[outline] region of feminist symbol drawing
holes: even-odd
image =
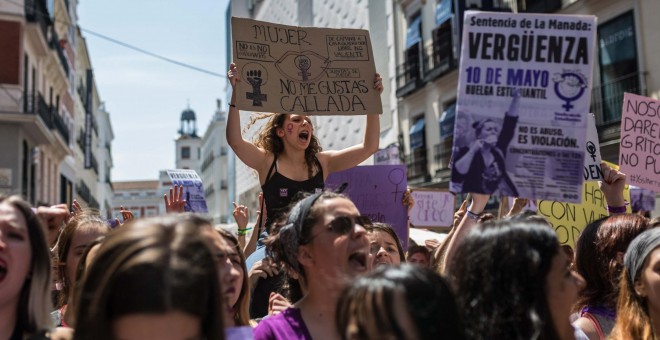
[[[405,191],[399,191],[399,186],[403,181],[405,178],[405,174],[403,170],[399,168],[394,169],[389,172],[388,176],[388,180],[395,186],[395,191],[393,191],[394,195],[394,200],[395,204],[398,200],[397,199],[399,193],[403,193]]]
[[[251,86],[252,88],[252,92],[246,92],[246,99],[252,100],[252,106],[263,106],[263,102],[267,101],[267,94],[263,94],[261,91],[261,87],[267,83],[268,75],[267,71],[262,65],[255,63],[249,63],[244,68],[246,71],[244,77]]]
[[[594,143],[590,141],[588,141],[587,144],[586,149],[589,154],[594,162],[596,161],[596,151],[597,151],[596,147]]]
[[[296,67],[302,72],[297,73],[302,76],[302,78],[303,82],[307,82],[309,79],[309,75],[308,71],[311,66],[311,61],[307,56],[303,55],[299,55],[295,59],[294,58]]]
[[[586,77],[578,71],[573,72],[569,71],[560,74],[556,74],[553,80],[555,83],[554,90],[557,96],[566,102],[562,106],[567,112],[575,106],[570,103],[580,98],[584,93],[586,89]]]

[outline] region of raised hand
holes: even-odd
[[[610,167],[605,162],[601,163],[601,168],[603,177],[602,181],[599,181],[599,186],[605,197],[607,204],[612,207],[621,207],[625,206],[625,200],[623,194],[625,186],[626,178],[625,174]]]
[[[72,210],[71,214],[73,218],[74,217],[81,213],[83,210],[83,208],[82,207],[78,201],[74,199],[72,205]]]
[[[182,185],[180,186],[174,186],[169,189],[169,201],[166,193],[164,197],[166,209],[166,213],[179,213],[184,212],[184,209],[186,202],[183,198],[184,189]]]
[[[505,216],[513,216],[521,212],[524,208],[529,202],[529,200],[528,199],[515,197],[512,205],[507,215]]]
[[[70,215],[66,204],[59,204],[48,207],[40,207],[36,208],[36,214],[45,229],[49,246],[54,245],[57,240],[58,236],[63,224],[69,221]]]
[[[232,89],[234,89],[237,81],[240,81],[237,67],[235,63],[230,63],[230,68],[227,74],[228,79],[230,82]]]
[[[279,274],[279,266],[275,263],[269,258],[265,258],[261,260],[256,262],[249,271],[248,276],[250,281],[250,285],[253,287],[256,285],[259,278],[264,278],[271,277],[275,275]]]
[[[124,223],[126,223],[134,219],[134,215],[131,211],[126,209],[122,206],[120,208],[120,212],[122,216],[123,222]]]
[[[236,221],[239,230],[242,229],[246,229],[247,227],[248,222],[249,218],[249,211],[247,207],[243,205],[239,205],[234,202],[231,203],[235,206],[234,207],[233,216]]]
[[[382,93],[384,88],[382,82],[382,78],[380,74],[378,73],[375,74],[374,83],[374,89],[380,94]]]

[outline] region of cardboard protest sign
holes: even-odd
[[[358,166],[344,171],[331,173],[326,180],[326,189],[333,190],[347,183],[344,193],[354,202],[361,214],[369,217],[373,222],[383,222],[392,225],[402,244],[403,248],[407,249],[408,238],[407,209],[402,203],[403,195],[407,189],[406,167],[402,165],[376,165],[372,166]]]
[[[577,203],[581,201],[587,120],[592,82],[592,72],[595,49],[596,16],[521,14],[468,11],[465,15],[458,88],[450,189],[454,192],[471,192],[536,199],[569,201]],[[463,138],[470,135],[475,138]]]
[[[579,204],[573,204],[564,202],[544,200],[539,200],[537,203],[539,214],[546,217],[555,229],[558,239],[561,244],[567,244],[574,247],[576,239],[588,224],[600,218],[608,216],[607,205],[605,198],[596,181],[584,181],[583,186],[582,202]],[[624,190],[624,199],[630,203],[630,189],[627,184]],[[616,165],[606,162],[611,168],[618,169]],[[631,207],[627,205],[627,212],[631,212]]]
[[[649,190],[634,186],[630,185],[631,206],[633,212],[642,211],[652,211],[655,209],[656,197],[654,192]]]
[[[206,204],[203,184],[201,179],[195,170],[183,169],[177,169],[175,170],[167,170],[167,173],[171,181],[173,186],[183,186],[184,191],[183,198],[186,202],[184,209],[186,212],[205,213],[209,212]]]
[[[412,189],[412,196],[415,202],[413,207],[410,212],[410,223],[416,227],[448,227],[452,226],[453,221],[455,197],[451,192],[441,190],[419,189]]]
[[[311,115],[331,115],[382,114],[382,105],[379,93],[373,89],[373,82],[376,72],[372,48],[368,31],[357,29],[336,29],[289,26],[248,19],[232,17],[232,41],[234,61],[237,65],[241,81],[237,83],[236,106],[243,110],[266,112],[281,112]]]
[[[587,134],[585,152],[586,150],[584,165],[584,181],[596,181],[602,179],[602,171],[600,165],[602,158],[601,159],[599,139],[594,115],[590,113],[587,116],[588,120],[587,125]]]
[[[619,157],[622,172],[626,174],[630,184],[656,192],[660,192],[660,101],[649,98],[628,93],[624,93],[621,127],[620,152]]]

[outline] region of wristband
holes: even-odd
[[[607,205],[608,212],[617,214],[622,213],[626,213],[626,207],[628,204],[628,202],[627,202],[623,205],[625,206],[614,207]]]
[[[238,235],[246,235],[248,231],[252,229],[253,228],[246,228],[244,229],[238,229]]]
[[[229,103],[230,108],[231,107],[234,107],[235,109],[236,105]]]
[[[475,221],[479,219],[479,214],[469,211],[471,210],[466,210],[466,212],[468,219],[470,219],[475,220]]]

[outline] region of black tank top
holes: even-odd
[[[318,173],[311,178],[303,181],[296,181],[288,178],[279,173],[276,167],[277,157],[275,157],[267,176],[267,180],[261,188],[265,199],[267,216],[266,225],[266,229],[270,232],[270,226],[277,216],[286,211],[286,209],[295,199],[299,198],[298,194],[302,192],[313,193],[324,189],[324,179],[321,164],[315,156],[314,160],[319,170]],[[275,173],[270,177],[274,169]]]

